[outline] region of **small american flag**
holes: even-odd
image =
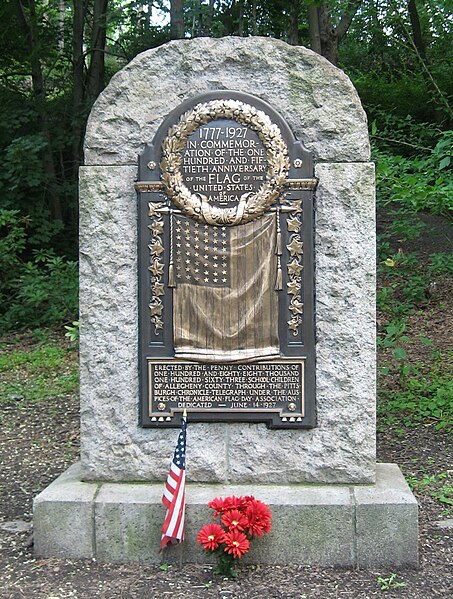
[[[160,551],[168,545],[181,542],[184,538],[185,500],[185,464],[186,442],[186,426],[187,416],[186,411],[183,412],[181,428],[170,469],[165,486],[162,502],[167,509],[166,515],[162,529],[162,536],[160,546]]]

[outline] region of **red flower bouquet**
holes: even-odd
[[[236,577],[235,563],[249,550],[251,539],[267,533],[271,530],[271,512],[267,505],[251,496],[239,497],[231,496],[224,498],[216,498],[209,502],[208,506],[214,510],[214,519],[220,519],[220,524],[216,522],[205,525],[200,531],[197,537],[197,542],[208,552],[216,554],[218,565],[216,573]]]

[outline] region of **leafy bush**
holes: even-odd
[[[31,259],[26,259],[28,235],[27,227],[28,219],[19,215],[19,211],[0,209],[0,334],[11,330],[46,326],[73,320],[78,316],[78,270],[77,263],[56,255],[53,250],[33,250]]]
[[[436,214],[448,216],[453,210],[453,131],[446,131],[439,135],[438,141],[433,149],[425,154],[409,157],[395,155],[375,149],[374,155],[377,160],[377,189],[378,205],[385,207],[399,205],[410,211],[415,212],[426,210]]]
[[[428,111],[427,106],[429,100],[429,96],[423,76],[414,76],[414,73],[398,73],[390,72],[380,73],[375,70],[367,71],[360,67],[359,63],[357,68],[351,73],[351,77],[363,103],[368,109],[372,118],[377,114],[389,114],[397,110],[397,115],[401,120],[410,114],[422,119],[426,117]],[[357,60],[363,60],[363,53]]]
[[[399,372],[398,384],[400,389],[394,390],[387,389],[384,384],[381,388],[381,395],[379,403],[379,413],[382,419],[386,420],[391,419],[402,423],[406,426],[415,426],[419,424],[433,424],[436,429],[453,430],[453,382],[449,373],[445,371],[445,362],[451,361],[453,357],[453,351],[443,355],[439,352],[433,352],[431,365],[418,364],[412,365],[406,361],[406,352],[402,347],[397,347],[392,351],[397,361]],[[388,367],[382,370],[385,375],[388,371]]]
[[[2,401],[6,402],[14,398],[14,402],[19,399],[32,402],[76,392],[78,387],[78,370],[75,350],[66,348],[53,340],[45,339],[45,346],[41,342],[32,344],[31,348],[23,349],[18,344],[10,350],[4,352],[0,357],[0,406]]]
[[[78,271],[77,262],[67,260],[62,257],[54,255],[50,250],[44,253],[35,252],[34,259],[21,264],[17,271],[17,277],[10,281],[8,291],[9,301],[4,303],[0,309],[0,333],[31,327],[46,326],[73,320],[77,316],[78,306]]]
[[[25,247],[26,241],[26,233],[25,229],[26,219],[20,218],[18,210],[8,210],[0,209],[0,272],[2,281],[7,277],[10,272],[12,267],[16,266],[20,261],[19,256]]]
[[[0,209],[0,313],[7,305],[11,300],[11,295],[14,289],[17,270],[21,265],[21,255],[25,247],[26,243],[25,219],[19,217],[19,210],[5,210]]]

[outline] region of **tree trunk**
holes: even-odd
[[[426,59],[426,48],[422,33],[419,15],[415,0],[409,0],[408,5],[408,11],[412,28],[412,31],[414,44],[419,54],[422,59]]]
[[[57,220],[63,220],[62,209],[61,203],[58,191],[58,183],[57,179],[47,112],[45,88],[42,67],[39,55],[39,33],[37,25],[37,20],[35,0],[27,0],[27,7],[23,0],[17,0],[18,13],[24,33],[29,45],[31,66],[32,82],[32,87],[35,104],[40,123],[41,131],[46,142],[42,156],[44,170],[46,174],[46,193],[49,203],[49,207],[53,218]]]
[[[238,35],[242,37],[244,36],[244,0],[238,0],[239,15],[238,20]]]
[[[331,19],[330,8],[325,0],[323,0],[318,4],[310,4],[307,8],[307,13],[311,48],[322,55],[329,60],[332,64],[336,65],[338,61],[338,56],[339,44],[347,32],[354,16],[362,0],[349,0],[346,8],[338,23],[337,27],[334,27]]]
[[[408,12],[410,19],[412,31],[412,43],[416,54],[421,64],[423,78],[431,97],[431,103],[434,109],[434,118],[437,123],[442,124],[446,121],[452,121],[452,113],[450,105],[447,98],[443,95],[434,78],[429,67],[429,60],[426,53],[426,46],[423,34],[416,2],[415,0],[408,0]],[[407,31],[406,36],[411,37]]]
[[[332,24],[330,12],[330,7],[323,1],[318,8],[318,14],[319,30],[321,45],[321,54],[334,65],[336,65],[338,61],[338,50],[339,40],[335,29]]]
[[[90,63],[88,71],[87,84],[87,95],[93,102],[104,88],[105,84],[105,61],[106,39],[107,10],[108,0],[94,0],[93,13],[93,25],[91,38],[90,57]]]
[[[299,45],[299,24],[300,4],[300,0],[293,0],[290,5],[290,27],[288,37],[288,43],[291,45]]]
[[[191,34],[191,38],[195,38],[196,37],[197,27],[197,15],[195,7],[193,8],[192,19]],[[200,26],[200,13],[198,13],[198,29]]]
[[[74,180],[77,180],[78,173],[78,169],[82,161],[82,147],[84,132],[85,115],[84,104],[85,99],[84,62],[83,44],[85,17],[85,0],[73,0],[73,63],[73,89],[72,106],[73,104],[72,125],[73,138],[72,145],[72,170]]]
[[[214,8],[215,0],[209,0],[209,5],[206,22],[206,35],[211,36],[213,32],[212,31],[212,25],[214,13]]]
[[[251,14],[252,26],[252,35],[255,36],[258,34],[257,19],[257,0],[252,0]]]
[[[309,28],[310,47],[315,53],[321,54],[321,43],[319,25],[318,12],[318,8],[316,4],[310,4],[307,8],[307,17]]]
[[[170,0],[170,39],[183,39],[185,35],[184,20],[183,4],[183,0]]]
[[[65,16],[66,8],[65,4],[65,0],[59,0],[59,35],[58,44],[60,51],[64,51],[65,41],[64,34]]]
[[[147,35],[150,31],[151,24],[152,20],[152,11],[154,0],[147,0],[149,1],[145,2],[144,7],[146,6],[148,9],[146,13],[146,17],[144,20],[144,28]]]

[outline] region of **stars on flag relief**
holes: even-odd
[[[204,225],[188,218],[177,216],[175,220],[175,226],[173,242],[177,284],[186,283],[197,285],[221,287],[230,287],[230,266],[228,257],[230,249],[230,232],[228,227],[223,227]]]

